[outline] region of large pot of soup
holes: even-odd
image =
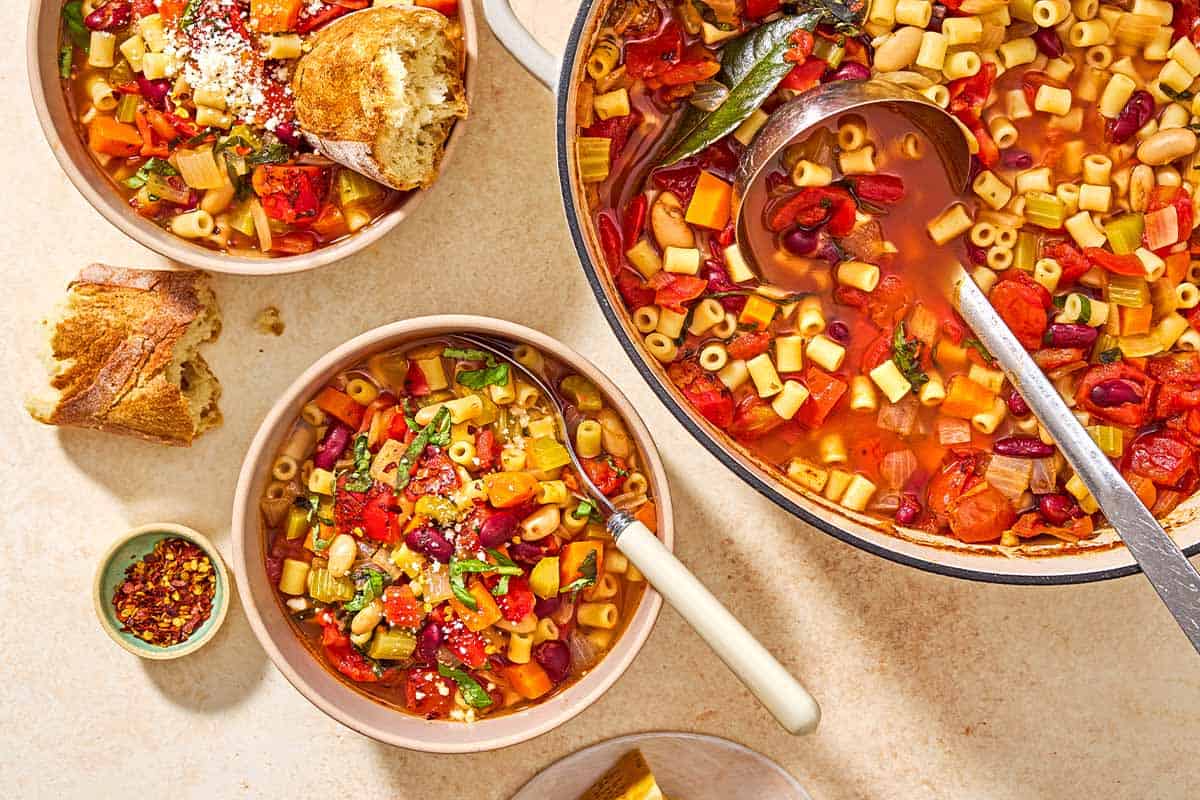
[[[802,6],[771,0],[671,3],[654,0],[584,0],[560,65],[521,26],[504,0],[484,0],[485,11],[500,40],[557,96],[558,167],[563,200],[576,249],[603,312],[638,370],[685,428],[740,478],[809,525],[893,561],[948,575],[1006,583],[1053,584],[1129,575],[1137,567],[1022,400],[947,303],[936,278],[964,264],[1088,430],[1190,556],[1200,550],[1195,498],[1200,422],[1200,263],[1192,262],[1196,155],[1192,94],[1200,68],[1195,15],[1179,19],[1170,3],[1140,0],[1129,7],[1068,0],[905,0],[845,5],[837,0]],[[961,197],[946,186],[933,143],[882,104],[814,128],[785,149],[746,198],[730,196],[740,156],[776,110],[831,82],[872,78],[902,84],[960,120],[974,153],[970,190]],[[747,202],[747,228],[735,236],[730,206]],[[748,267],[750,246],[761,268]]]

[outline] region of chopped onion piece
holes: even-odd
[[[880,474],[886,487],[893,489],[903,486],[918,467],[918,462],[914,453],[908,448],[887,453],[883,456],[880,466]]]
[[[273,246],[273,242],[269,219],[257,198],[251,197],[248,202],[254,226],[258,237],[261,251],[265,253],[271,250]]]
[[[946,445],[969,443],[972,435],[969,420],[942,416],[936,421],[939,444]]]
[[[988,483],[1015,503],[1029,487],[1033,466],[1032,461],[1028,459],[1005,456],[993,455],[986,471],[985,478]]]
[[[901,437],[906,437],[912,434],[917,418],[919,406],[916,398],[909,394],[894,404],[885,404],[880,408],[877,418],[877,425],[880,429],[894,432]]]
[[[598,659],[597,650],[591,641],[577,630],[572,632],[567,641],[568,648],[570,652],[572,665],[576,669],[585,669],[593,665]]]
[[[1030,490],[1035,494],[1042,494],[1053,493],[1057,491],[1058,466],[1057,457],[1046,457],[1032,460],[1032,472],[1030,482]]]

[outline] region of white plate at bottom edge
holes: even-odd
[[[773,800],[812,800],[799,783],[772,760],[740,744],[714,736],[674,732],[654,732],[622,736],[592,745],[565,757],[538,774],[515,794],[510,800],[575,800],[589,788],[629,750],[640,749],[651,767],[664,794],[671,800],[727,800],[732,797],[761,798]]]

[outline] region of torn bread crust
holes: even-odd
[[[437,178],[448,137],[456,121],[469,114],[463,80],[464,55],[461,24],[427,8],[401,6],[367,8],[341,18],[321,29],[310,41],[311,48],[296,67],[292,83],[298,122],[307,140],[321,154],[396,190],[428,188]]]
[[[96,264],[86,267],[72,283],[59,319],[50,322],[50,390],[26,403],[32,416],[48,424],[86,427],[135,436],[160,443],[187,445],[201,432],[220,423],[221,415],[217,403],[221,388],[197,348],[218,334],[220,321],[214,297],[202,272],[123,269]]]

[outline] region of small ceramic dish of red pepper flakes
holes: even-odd
[[[173,523],[152,523],[132,529],[113,543],[99,564],[94,583],[93,600],[97,615],[107,634],[124,649],[140,657],[157,660],[174,659],[198,650],[213,637],[223,622],[229,605],[230,587],[228,574],[217,550],[207,538],[192,529]]]

